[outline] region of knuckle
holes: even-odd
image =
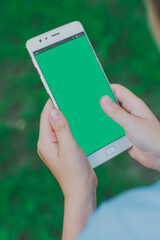
[[[147,108],[147,106],[145,102],[141,99],[138,97],[138,100],[142,107],[143,106],[145,108]]]
[[[116,88],[116,90],[123,87],[122,85],[118,83],[115,83],[111,85]]]
[[[42,121],[43,117],[44,110],[43,109],[40,115],[40,123]]]
[[[112,108],[112,113],[114,114],[118,114],[121,110],[119,106],[115,104],[114,105]]]
[[[67,126],[67,123],[64,121],[60,121],[56,123],[54,128],[55,128],[56,133],[57,132],[61,132],[65,130]]]
[[[42,146],[40,140],[38,140],[37,147],[37,152],[39,156],[41,153],[42,148],[40,147]]]
[[[39,141],[38,140],[37,147],[37,152],[42,161],[44,159],[43,155],[44,157],[43,152],[42,143]]]
[[[113,84],[117,87],[122,87],[122,85],[118,83]]]

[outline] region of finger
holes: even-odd
[[[57,143],[57,139],[55,133],[52,128],[52,127],[49,122],[48,117],[49,114],[52,108],[53,110],[54,106],[50,99],[49,99],[46,104],[41,114],[40,123],[40,127],[39,138],[38,142],[40,142],[44,144],[47,143],[45,144],[52,143]]]
[[[142,152],[138,147],[134,146],[132,148],[128,150],[129,155],[134,159],[144,166],[149,168],[153,168],[154,164],[152,163],[155,161],[152,161],[152,157],[151,155],[150,157],[148,152]]]
[[[108,116],[118,123],[126,130],[132,129],[136,122],[136,117],[135,117],[131,115],[122,108],[117,104],[108,96],[103,96],[101,99],[100,103],[103,110]]]
[[[59,110],[55,108],[55,109],[53,108],[50,112],[49,116],[49,120],[52,127],[53,128],[56,135],[58,141],[59,147],[63,147],[63,149],[64,149],[69,146],[76,143],[73,137],[71,132],[67,121],[63,115]]]
[[[122,107],[123,108],[127,111],[133,115],[140,117],[147,118],[153,117],[153,114],[147,106],[140,98],[135,95],[129,90],[123,86],[119,84],[111,84],[111,87],[117,98]]]

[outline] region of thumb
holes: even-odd
[[[68,123],[66,119],[62,113],[58,109],[54,108],[50,111],[49,117],[49,121],[55,133],[58,142],[60,147],[66,147],[71,144],[75,144],[75,141],[70,130]]]
[[[136,122],[136,117],[130,114],[113,101],[109,96],[103,96],[101,99],[100,103],[103,110],[107,115],[124,128],[126,131],[132,129]]]

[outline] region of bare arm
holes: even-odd
[[[76,239],[76,238],[83,229],[85,228],[86,224],[88,218],[96,208],[96,193],[91,193],[91,195],[88,193],[82,193],[81,196],[65,198],[65,204],[64,217],[63,230],[63,234],[62,238],[63,240],[67,240]]]
[[[41,158],[51,171],[59,183],[63,192],[65,201],[64,214],[62,240],[74,240],[84,228],[86,224],[88,218],[95,209],[96,207],[96,197],[97,179],[95,174],[85,154],[81,148],[77,145],[71,133],[67,122],[64,116],[59,110],[55,109],[53,105],[50,100],[49,100],[45,106],[43,111],[41,115],[40,128],[39,138],[38,143],[38,152]]]

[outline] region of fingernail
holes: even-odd
[[[60,112],[58,109],[52,109],[50,113],[50,115],[53,121],[54,120],[55,120],[61,117]]]
[[[112,99],[108,96],[103,96],[102,101],[103,104],[108,105],[112,102]]]

